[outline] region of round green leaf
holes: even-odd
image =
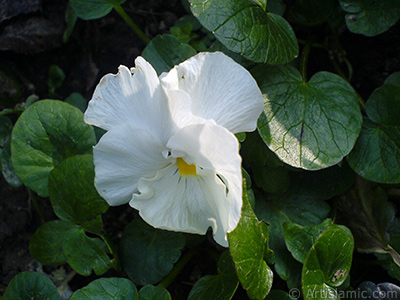
[[[339,0],[343,10],[347,12],[346,19],[346,23],[349,30],[354,33],[362,34],[368,36],[375,36],[386,31],[398,21],[400,17],[400,2],[397,0],[386,0],[382,1],[370,0]]]
[[[77,291],[71,296],[70,300],[123,300],[127,299],[132,300],[137,300],[139,299],[137,290],[134,284],[130,280],[123,278],[101,278],[92,282],[85,287]]]
[[[272,285],[273,275],[272,271],[264,260],[265,255],[269,252],[268,243],[268,228],[264,223],[259,222],[250,205],[247,198],[246,187],[244,186],[242,214],[237,228],[228,234],[229,248],[232,258],[235,264],[237,275],[243,287],[251,299],[264,299],[270,290]]]
[[[14,277],[9,284],[7,288],[3,297],[3,300],[17,300],[15,299],[24,300],[44,300],[42,299],[51,300],[59,300],[60,298],[56,287],[50,279],[46,275],[33,272],[22,272]]]
[[[87,100],[79,93],[71,93],[65,100],[65,102],[79,109],[83,112],[85,112],[87,105]]]
[[[255,68],[253,73],[262,91],[264,98],[264,111],[258,121],[259,132],[267,146],[277,154],[280,159],[292,166],[309,170],[317,170],[337,164],[350,152],[354,145],[361,129],[362,118],[356,93],[346,81],[337,75],[326,72],[319,72],[312,77],[309,82],[304,82],[299,72],[291,66],[262,66]]]
[[[164,288],[156,286],[147,285],[140,289],[139,294],[139,300],[171,300],[171,297],[168,291]]]
[[[231,51],[238,53],[255,62],[262,62],[270,64],[284,64],[289,62],[298,56],[298,44],[293,30],[285,19],[275,14],[266,12],[258,5],[252,1],[244,0],[233,0],[229,1],[221,0],[189,0],[192,12],[204,27],[213,32],[218,40]]]
[[[108,206],[104,199],[101,198],[94,187],[94,172],[93,157],[91,154],[74,156],[66,159],[62,162],[50,173],[49,180],[49,194],[54,211],[60,219],[84,225],[87,221],[91,221],[107,210]]]
[[[69,230],[77,226],[70,222],[62,221],[58,220],[56,221],[52,221],[45,223],[38,228],[32,237],[30,241],[29,249],[33,257],[40,262],[45,265],[57,265],[67,263],[63,251],[63,243],[65,235]]]
[[[393,73],[387,77],[384,83],[385,85],[387,84],[391,84],[400,85],[400,71],[398,71]]]
[[[52,100],[43,100],[30,105],[20,117],[14,127],[12,135],[11,149],[12,155],[12,163],[16,173],[23,183],[41,196],[48,197],[48,176],[55,166],[68,157],[80,154],[91,153],[95,140],[94,132],[92,127],[84,123],[83,118],[83,113],[78,109],[60,101]]]
[[[386,84],[373,91],[367,102],[366,109],[367,115],[372,122],[383,125],[396,126],[400,126],[400,85],[394,84]]]
[[[140,219],[136,219],[127,226],[121,239],[120,250],[120,254],[123,268],[134,282],[141,285],[152,284],[159,282],[163,277],[171,271],[174,263],[178,260],[181,255],[181,250],[185,244],[185,240],[184,235],[180,233],[167,231],[153,228],[145,223]]]
[[[173,36],[168,34],[158,35],[154,38],[151,41],[143,51],[142,55],[145,59],[149,61],[156,70],[159,75],[163,72],[167,72],[171,69],[176,65],[189,58],[197,54],[197,51],[188,44],[183,43]]]
[[[335,291],[332,287],[340,286],[345,280],[349,274],[352,261],[352,256],[354,248],[354,242],[353,238],[348,230],[344,230],[340,228],[333,228],[325,231],[316,241],[308,253],[303,266],[302,275],[302,282],[304,299],[338,299],[335,295]]]
[[[63,244],[63,252],[67,262],[78,274],[88,276],[94,271],[96,275],[102,275],[111,267],[111,260],[107,254],[109,252],[106,244],[101,239],[88,237],[85,233],[83,227],[77,226],[72,228],[65,233]]]
[[[236,275],[235,266],[229,254],[229,251],[225,251],[221,256],[218,262],[218,275],[208,275],[203,277],[196,282],[191,291],[188,297],[188,300],[230,300],[233,296],[238,286],[238,281]]]
[[[393,84],[387,84],[375,90],[371,95],[366,104],[366,111],[369,119],[365,118],[360,136],[353,150],[347,158],[350,166],[361,176],[369,180],[384,183],[400,183],[400,86]]]
[[[113,3],[122,3],[126,0],[70,0],[70,4],[73,9],[78,17],[84,20],[89,20],[101,18],[105,16],[110,13],[113,8]]]

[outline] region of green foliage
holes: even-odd
[[[59,300],[60,297],[55,286],[47,276],[45,275],[34,272],[22,272],[14,277],[8,286],[2,299],[5,300],[13,300],[17,299],[26,300],[40,300],[44,299],[51,300]]]
[[[353,150],[348,157],[348,161],[351,167],[361,176],[369,180],[384,183],[400,183],[400,91],[400,85],[391,83],[387,83],[375,90],[368,99],[366,106],[366,113],[368,118],[364,118],[364,122],[360,136]]]
[[[31,240],[30,245],[30,251],[35,258],[45,264],[54,265],[62,264],[66,262],[79,274],[86,276],[90,275],[93,269],[98,276],[104,274],[110,267],[112,262],[108,255],[109,251],[108,246],[100,239],[87,236],[83,228],[80,226],[68,221],[51,221],[44,224],[36,231]]]
[[[70,4],[73,9],[78,17],[84,20],[88,20],[97,19],[105,16],[110,13],[116,3],[120,4],[126,1],[124,0],[70,0]]]
[[[272,271],[263,258],[272,254],[268,246],[268,227],[264,222],[259,222],[250,205],[247,198],[246,187],[244,184],[242,215],[241,219],[235,230],[228,234],[230,252],[233,259],[238,277],[242,285],[246,289],[250,299],[264,299],[270,290],[272,285],[273,275]]]
[[[92,127],[84,123],[82,112],[66,103],[54,100],[43,100],[30,105],[18,120],[13,129],[11,145],[12,159],[12,163],[16,173],[23,183],[43,197],[48,196],[48,178],[51,171],[63,160],[73,155],[91,153],[92,147],[95,143],[94,133]]]
[[[338,227],[328,229],[319,236],[308,253],[303,266],[302,275],[303,294],[305,299],[338,299],[333,287],[340,286],[345,280],[349,274],[352,260],[352,256],[354,248],[354,241],[351,233],[347,230]]]
[[[374,1],[376,0],[339,0],[342,8],[346,13],[346,22],[347,26],[351,32],[362,34],[368,36],[375,36],[386,31],[400,19],[400,2],[396,0]]]
[[[284,64],[289,62],[295,58],[298,54],[298,47],[295,35],[292,28],[286,20],[278,15],[265,12],[262,7],[251,1],[243,0],[234,0],[230,1],[218,0],[207,1],[203,0],[189,0],[192,12],[204,27],[213,32],[218,40],[231,51],[238,53],[255,62],[262,62],[270,64]]]
[[[186,242],[183,234],[156,229],[139,220],[134,220],[125,228],[124,233],[121,239],[120,248],[120,253],[122,262],[122,266],[125,271],[135,283],[143,285],[148,284],[153,284],[158,282],[167,274],[171,271],[174,263],[178,260],[181,255],[181,250]]]
[[[77,291],[71,296],[70,300],[122,300],[126,299],[133,300],[139,300],[139,296],[137,290],[135,286],[132,282],[127,279],[123,278],[101,278],[92,282],[85,287]]]
[[[107,210],[108,204],[99,195],[94,186],[94,175],[93,156],[89,154],[75,156],[68,158],[62,162],[50,173],[49,180],[49,193],[52,205],[55,213],[61,220],[70,221],[81,225],[86,228],[99,227],[93,224],[96,220],[96,218]],[[101,219],[99,223],[101,232]]]
[[[295,68],[288,66],[261,66],[252,71],[259,84],[264,96],[264,112],[258,120],[258,129],[263,139],[270,149],[276,153],[281,160],[292,166],[309,170],[317,170],[337,164],[348,154],[353,147],[360,132],[362,120],[356,93],[350,85],[342,78],[334,74],[326,72],[320,72],[316,74],[307,82]]]
[[[113,14],[103,21],[91,22],[82,34],[78,25],[74,30],[77,19],[92,20],[104,17],[114,9],[147,45],[141,55],[153,65],[159,75],[201,51],[221,51],[249,70],[256,80],[264,97],[264,109],[258,121],[257,132],[236,133],[240,146],[244,178],[242,215],[238,227],[228,234],[229,250],[216,245],[210,235],[201,236],[156,229],[146,224],[131,207],[110,208],[96,191],[92,148],[106,131],[87,125],[83,120],[89,89],[64,92],[65,88],[75,85],[66,82],[72,76],[65,61],[51,61],[52,65],[41,73],[47,74],[43,89],[48,97],[66,100],[43,100],[34,94],[21,100],[22,94],[31,93],[30,82],[34,83],[36,93],[44,93],[34,81],[0,65],[0,148],[1,169],[5,181],[12,186],[6,193],[28,188],[30,198],[26,205],[33,206],[30,222],[39,226],[30,239],[29,248],[32,257],[45,266],[45,273],[65,264],[69,274],[86,276],[87,285],[73,292],[71,300],[112,300],[116,299],[147,300],[189,299],[196,300],[264,299],[268,300],[313,299],[342,299],[340,292],[354,289],[359,282],[371,274],[367,269],[361,277],[357,270],[373,264],[373,271],[400,280],[400,220],[397,215],[400,183],[400,72],[395,72],[383,80],[382,75],[397,68],[397,58],[389,57],[390,41],[399,41],[394,25],[400,18],[400,2],[396,0],[375,1],[371,0],[183,0],[189,16],[177,11],[173,27],[164,28],[168,18],[159,12],[128,11],[140,17],[147,14],[156,20],[161,30],[157,34],[147,21],[140,24],[155,37],[150,40],[120,6],[126,0],[70,0],[66,8],[63,41],[67,43],[75,29],[74,42],[95,59],[102,73],[105,67],[99,63],[97,48],[86,42],[88,27],[98,29],[116,23]],[[46,275],[33,272],[22,272],[9,283],[2,300],[60,299],[56,287]],[[369,46],[383,42],[389,51],[381,54],[385,63],[379,70],[369,67],[382,62],[368,52],[355,60],[352,51],[353,42],[365,42]],[[378,82],[377,86],[363,86],[361,74]],[[132,1],[126,5],[131,9],[141,7],[143,3]],[[43,203],[48,204],[46,214],[41,213]],[[14,24],[7,22],[4,33]],[[122,62],[109,59],[115,66]],[[302,56],[297,60],[300,45]],[[360,258],[358,252],[368,253]]]
[[[144,49],[142,54],[144,58],[150,62],[156,70],[158,74],[169,71],[174,65],[178,64],[197,53],[195,49],[194,49],[189,45],[180,41],[173,36],[168,34],[159,35],[153,39],[145,49]]]
[[[229,251],[225,251],[221,256],[218,262],[218,275],[208,275],[203,277],[196,282],[191,291],[189,295],[188,300],[207,300],[211,299],[216,300],[230,300],[233,296],[239,284],[236,273],[235,265],[230,256]]]

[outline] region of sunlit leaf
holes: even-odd
[[[253,1],[243,0],[233,0],[229,1],[219,0],[189,0],[192,12],[204,27],[213,32],[218,40],[231,51],[238,53],[255,62],[262,62],[272,64],[284,64],[293,60],[298,54],[298,44],[294,33],[288,22],[278,15],[265,12],[263,8]]]
[[[244,185],[242,216],[235,230],[228,234],[229,248],[236,270],[239,280],[251,299],[264,299],[270,290],[272,285],[273,275],[272,271],[263,258],[270,251],[268,245],[268,228],[265,223],[259,222],[250,205],[247,198],[246,188]]]
[[[95,140],[94,132],[92,127],[84,123],[82,111],[68,104],[54,100],[42,100],[31,105],[25,111],[14,126],[11,145],[12,163],[16,173],[23,183],[41,196],[48,197],[48,177],[53,168],[59,164],[63,160],[74,155],[91,153]]]
[[[259,66],[252,72],[258,82],[264,97],[264,111],[258,121],[258,129],[265,143],[286,163],[292,166],[309,170],[317,170],[337,164],[350,152],[354,145],[361,129],[362,119],[357,96],[352,87],[343,79],[337,75],[327,72],[320,72],[316,74],[307,82],[303,81],[301,74],[294,68],[290,66]]]
[[[183,233],[172,232],[153,228],[141,220],[136,219],[127,226],[121,239],[120,248],[120,252],[122,263],[122,267],[134,282],[141,285],[157,283],[167,274],[171,271],[174,263],[178,260],[181,255],[181,250],[185,244],[185,239]]]

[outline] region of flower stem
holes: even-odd
[[[309,54],[310,52],[311,44],[309,41],[303,49],[300,60],[300,68],[302,76],[304,82],[307,82],[307,66]]]
[[[150,40],[145,34],[136,24],[128,15],[122,7],[119,2],[117,2],[117,1],[113,3],[113,7],[116,11],[122,18],[133,30],[141,40],[145,42],[147,45],[150,41]]]
[[[198,250],[194,248],[194,249],[189,250],[175,265],[171,271],[158,285],[160,287],[167,288],[175,279],[186,265],[196,254]]]

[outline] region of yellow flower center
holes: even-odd
[[[196,166],[192,164],[190,165],[186,163],[183,159],[179,157],[177,160],[178,169],[181,175],[189,176],[190,175],[197,175],[196,170]]]

